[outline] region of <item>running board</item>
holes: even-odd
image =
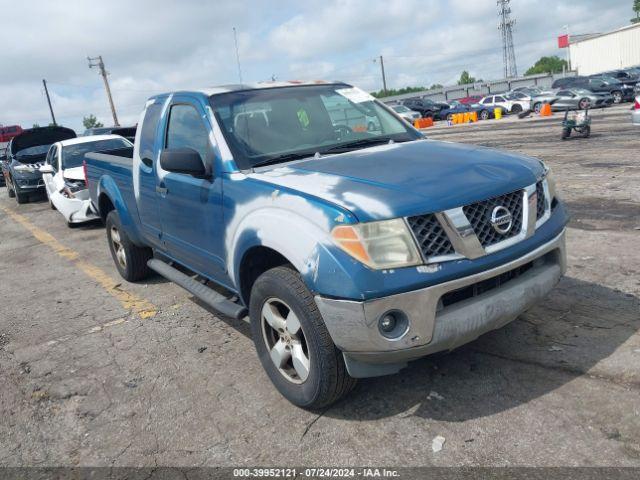
[[[237,319],[243,319],[247,314],[247,308],[232,301],[210,288],[188,276],[164,262],[153,257],[147,263],[148,267],[165,278],[180,286],[211,307],[222,314]]]

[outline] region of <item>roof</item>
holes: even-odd
[[[570,44],[575,44],[605,36],[636,28],[640,28],[640,23],[636,23],[634,24],[628,25],[615,30],[609,32],[596,34],[574,35],[570,35]]]
[[[340,81],[327,81],[323,80],[303,81],[299,81],[291,80],[293,81],[271,82],[261,82],[237,84],[232,84],[208,87],[192,90],[192,92],[197,92],[208,96],[225,93],[240,91],[263,89],[299,86],[328,85],[342,84],[343,85],[349,85]],[[156,96],[161,96],[169,94],[168,92]],[[175,94],[183,92],[169,92]]]
[[[117,139],[123,139],[123,136],[118,135],[107,134],[109,135],[95,135],[78,137],[66,140],[61,141],[59,142],[62,146],[66,146],[93,142],[102,140]]]

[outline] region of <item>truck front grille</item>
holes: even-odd
[[[518,191],[503,195],[490,199],[464,206],[463,210],[482,246],[487,247],[518,235],[521,231],[523,223],[523,190]],[[498,206],[502,206],[509,210],[512,216],[512,225],[509,231],[504,234],[500,233],[492,226],[491,219],[493,209]]]
[[[544,215],[545,211],[545,197],[543,185],[542,181],[536,183],[537,204],[536,219],[539,220]]]
[[[445,232],[433,213],[411,217],[407,219],[409,225],[413,232],[416,239],[425,258],[454,254],[455,251]]]

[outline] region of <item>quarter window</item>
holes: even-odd
[[[154,146],[156,138],[156,132],[162,108],[161,103],[155,103],[148,106],[145,113],[140,134],[140,144],[139,153],[141,158],[153,160],[154,156]]]

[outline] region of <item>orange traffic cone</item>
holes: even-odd
[[[540,116],[544,117],[553,115],[552,114],[551,105],[547,103],[544,103],[541,108],[540,111]]]

